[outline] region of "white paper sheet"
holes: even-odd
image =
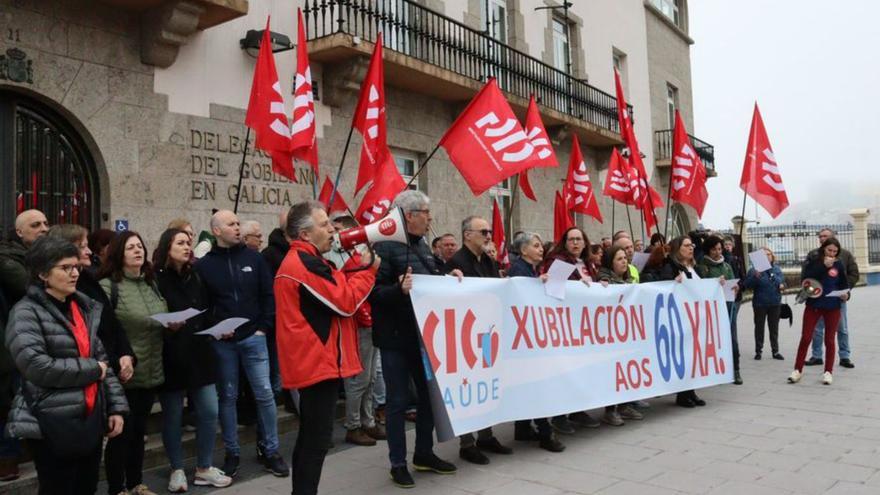
[[[548,271],[548,278],[545,284],[545,291],[546,295],[562,300],[565,298],[565,285],[572,272],[576,269],[575,265],[559,260],[555,260],[551,265]]]
[[[826,297],[839,297],[848,294],[850,291],[850,289],[844,289],[842,290],[836,290],[829,293],[824,296]]]
[[[219,340],[225,335],[234,333],[235,329],[248,322],[249,320],[245,318],[230,318],[220,322],[214,326],[206,330],[196,333],[196,335],[209,335]]]
[[[633,255],[632,265],[633,265],[641,272],[646,264],[650,257],[650,253],[636,252]]]
[[[149,316],[167,328],[169,324],[183,322],[195,316],[204,312],[206,310],[197,310],[193,308],[189,308],[178,312],[161,313]]]
[[[771,264],[769,259],[766,253],[763,249],[760,249],[749,253],[749,257],[753,267],[757,272],[762,272],[771,269]]]
[[[735,301],[736,295],[734,291],[734,287],[738,285],[739,279],[730,279],[725,281],[723,288],[724,295],[727,302],[731,302]]]

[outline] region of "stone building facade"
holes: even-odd
[[[7,231],[18,208],[35,206],[45,211],[54,222],[75,221],[92,227],[127,228],[141,232],[152,247],[171,218],[188,217],[197,229],[206,229],[213,208],[233,208],[246,133],[243,123],[255,59],[238,45],[248,29],[262,29],[271,14],[272,30],[296,40],[295,7],[307,7],[310,54],[317,95],[320,177],[336,175],[350,127],[351,116],[373,43],[353,30],[357,20],[349,17],[339,31],[319,32],[318,23],[332,20],[325,9],[339,2],[298,0],[108,0],[100,1],[0,0],[0,169],[2,173],[0,221]],[[459,30],[486,31],[501,44],[517,50],[492,55],[498,77],[509,77],[507,96],[516,112],[524,117],[528,96],[515,88],[517,82],[537,78],[512,62],[523,61],[564,83],[541,104],[542,116],[554,143],[561,167],[531,173],[539,203],[522,198],[513,180],[478,198],[473,196],[441,149],[415,181],[431,198],[436,233],[457,232],[460,220],[469,214],[491,215],[491,197],[498,197],[511,218],[509,230],[533,230],[549,238],[552,233],[552,197],[566,175],[572,134],[578,134],[596,192],[601,191],[611,147],[621,144],[615,124],[602,117],[578,115],[550,102],[568,89],[593,88],[597,102],[613,94],[612,64],[624,58],[625,88],[636,119],[636,132],[648,166],[655,164],[655,131],[663,129],[666,95],[658,91],[663,80],[677,85],[680,106],[690,130],[693,124],[686,22],[678,34],[663,20],[654,0],[607,0],[575,3],[567,11],[551,0],[394,0],[403,21],[415,23],[437,12]],[[417,54],[420,41],[412,32],[385,41],[388,142],[403,173],[413,174],[482,83],[477,77],[467,77],[443,60]],[[273,173],[268,157],[249,146],[244,161],[239,217],[261,221],[266,232],[275,226],[278,212],[312,195],[315,178],[307,165],[297,165],[297,184]],[[355,131],[345,161],[340,192],[353,209],[361,197],[352,197],[361,140]],[[294,50],[275,54],[288,111],[292,109]],[[598,195],[606,224],[578,217],[592,239],[611,232],[612,203]],[[654,173],[654,185],[664,194],[669,175],[661,166]],[[624,209],[617,205],[615,229],[623,228]],[[684,211],[684,226],[694,225],[693,212]]]

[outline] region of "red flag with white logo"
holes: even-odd
[[[656,208],[663,205],[648,200],[648,176],[644,165],[623,91],[619,72],[614,69],[616,95],[618,110],[618,117],[621,136],[627,148],[622,155],[631,171],[630,173],[634,176],[635,180],[631,182],[633,189],[632,193],[635,206],[639,209],[650,208]],[[652,200],[661,197],[655,191],[651,195]]]
[[[374,49],[365,79],[362,83],[359,99],[354,113],[352,126],[359,131],[363,139],[359,168],[355,188],[355,194],[376,177],[380,162],[385,158],[380,155],[387,150],[387,136],[385,104],[382,34],[378,34]]]
[[[390,151],[386,150],[378,156],[385,156],[377,171],[376,178],[364,196],[355,214],[357,221],[363,224],[371,223],[383,217],[388,211],[395,197],[406,188],[406,183],[401,176],[396,166]]]
[[[495,185],[511,176],[538,165],[541,161],[535,149],[497,85],[494,77],[489,80],[447,131],[439,143],[446,151],[450,159],[462,175],[476,197]]]
[[[255,132],[256,136],[254,146],[268,153],[272,158],[273,170],[296,183],[291,152],[290,153],[291,141],[281,88],[271,47],[269,20],[268,18],[256,63],[247,113],[245,119],[245,124]]]
[[[540,115],[534,95],[531,95],[526,117],[524,129],[528,137],[531,144],[535,147],[539,160],[537,167],[558,167],[558,161]],[[520,186],[525,196],[534,201],[538,201],[530,183],[527,169],[519,173]]]
[[[306,162],[310,164],[317,178],[318,174],[318,162],[315,112],[313,96],[313,88],[306,41],[302,11],[298,7],[297,68],[296,66],[293,114],[293,122],[291,126],[291,152],[293,157]]]
[[[493,212],[492,235],[492,240],[496,247],[497,252],[496,256],[496,260],[502,268],[506,268],[509,264],[509,258],[507,248],[503,219],[496,199],[493,197]]]
[[[621,156],[617,148],[614,148],[611,155],[607,169],[608,170],[603,190],[603,194],[623,204],[633,205],[633,201],[631,183],[629,169],[627,162]]]
[[[572,147],[567,178],[563,190],[563,194],[567,208],[574,212],[590,215],[601,223],[602,217],[594,192],[588,171],[580,149],[579,142],[576,135],[572,135]]]
[[[670,189],[671,199],[692,206],[701,218],[708,198],[706,186],[707,177],[705,167],[697,154],[687,133],[680,113],[676,109],[675,116],[675,127],[673,135],[673,150]]]
[[[574,222],[563,198],[562,194],[558,191],[555,192],[554,213],[554,228],[553,232],[555,242],[561,240],[563,234],[570,228],[574,226]]]
[[[318,199],[327,209],[328,214],[340,211],[349,211],[349,207],[342,197],[338,188],[335,193],[333,193],[334,185],[329,177],[325,177]],[[331,195],[334,201],[330,204]]]
[[[740,187],[775,218],[789,205],[787,196],[779,169],[757,104],[755,105],[744,165],[740,183]]]

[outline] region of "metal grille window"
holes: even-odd
[[[27,209],[40,209],[52,224],[65,223],[81,224],[90,230],[100,224],[99,212],[98,185],[93,160],[79,137],[68,124],[48,108],[15,94],[0,91],[0,170],[5,180],[0,187],[4,198],[2,208],[4,226],[12,226],[16,214]]]

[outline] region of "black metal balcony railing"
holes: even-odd
[[[665,130],[655,131],[655,140],[657,149],[656,160],[670,160],[673,154],[673,130],[669,129]],[[708,172],[715,172],[714,155],[714,146],[699,139],[691,135],[689,135],[696,152],[706,168]]]
[[[381,31],[384,47],[475,80],[483,81],[494,76],[503,90],[527,99],[532,93],[542,105],[608,130],[618,133],[617,106],[615,97],[538,60],[462,23],[408,0],[305,0],[306,39],[313,40],[339,33],[345,33],[371,42]]]

